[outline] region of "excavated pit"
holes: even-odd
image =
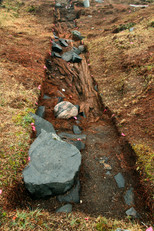
[[[42,82],[41,95],[39,99],[39,106],[45,106],[45,119],[52,123],[57,133],[63,132],[72,133],[72,129],[73,125],[79,125],[82,129],[82,133],[87,135],[86,145],[85,149],[81,151],[82,157],[82,164],[79,177],[81,185],[80,200],[80,204],[73,204],[73,211],[81,211],[93,216],[101,215],[114,218],[122,218],[126,217],[126,212],[129,208],[134,207],[138,214],[139,219],[145,219],[147,209],[145,202],[144,191],[140,184],[140,179],[136,172],[136,158],[134,153],[128,144],[126,137],[122,137],[114,125],[114,120],[109,109],[104,106],[97,90],[97,84],[91,75],[88,63],[88,52],[85,45],[85,51],[80,56],[82,59],[81,63],[66,62],[60,58],[53,57],[48,53],[45,59],[45,77]],[[73,41],[71,31],[76,29],[76,23],[75,19],[79,16],[79,12],[71,5],[65,1],[59,1],[62,7],[55,7],[55,24],[53,31],[58,38],[68,39],[68,47],[63,48],[63,52],[71,50],[73,46],[77,47],[80,45],[84,45],[82,41]],[[73,118],[68,120],[55,118],[53,109],[58,102],[60,96],[64,101],[68,101],[75,105],[79,105],[80,109],[80,116],[77,120]],[[57,201],[56,197],[52,197],[47,200],[31,200],[27,192],[23,192],[27,195],[20,202],[20,206],[27,206],[32,209],[39,208],[46,209],[52,213],[59,207],[64,204]],[[133,188],[134,197],[133,201],[129,206],[125,202],[124,195],[129,188]],[[118,187],[114,177],[119,173],[123,174],[125,184],[123,188]],[[56,41],[59,40],[52,37],[51,39]],[[48,96],[48,99],[44,99],[44,95]]]

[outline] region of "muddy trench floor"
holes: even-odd
[[[79,211],[94,216],[102,215],[107,217],[118,218],[122,218],[126,217],[125,211],[133,206],[140,215],[140,219],[144,218],[148,208],[146,207],[142,188],[140,184],[140,180],[135,170],[135,164],[136,160],[134,154],[129,146],[125,137],[120,136],[113,122],[105,109],[103,104],[98,96],[98,92],[93,90],[95,82],[94,81],[91,77],[87,62],[87,52],[82,54],[83,60],[80,64],[67,63],[60,59],[47,55],[45,64],[47,68],[45,71],[45,77],[43,81],[39,102],[39,106],[46,106],[45,119],[52,123],[57,133],[64,132],[72,133],[72,125],[78,125],[83,129],[81,134],[86,134],[87,138],[85,142],[85,149],[81,151],[82,159],[82,163],[79,176],[81,185],[80,200],[81,203],[77,204],[73,204],[73,211]],[[57,201],[56,197],[52,197],[45,200],[32,200],[22,183],[22,185],[17,185],[18,195],[14,195],[14,198],[9,198],[12,203],[12,207],[27,207],[31,209],[39,208],[47,210],[52,213],[63,204]],[[58,101],[58,97],[64,97],[65,100],[81,106],[85,112],[86,118],[81,115],[78,121],[73,118],[66,120],[61,120],[54,117],[53,109]],[[68,32],[66,32],[66,26],[72,29],[75,25],[74,22],[60,22],[60,19],[55,19],[55,27],[53,29],[59,37],[70,39],[72,35]],[[124,200],[124,194],[130,187],[134,187],[134,195],[135,201],[134,205],[128,206]],[[121,172],[125,180],[125,188],[118,188],[117,184],[113,176]],[[107,171],[104,167],[104,159],[106,164],[111,165],[110,175],[106,175]],[[50,99],[43,99],[44,94],[50,96]],[[85,74],[86,81],[84,82],[82,78],[83,74]],[[78,94],[77,88],[81,90],[82,94]],[[73,45],[78,45],[82,42],[75,42]],[[93,98],[90,102],[93,106],[89,106],[89,99]],[[65,88],[65,92],[61,90]],[[90,89],[88,94],[88,89]],[[71,42],[70,47],[72,46]]]

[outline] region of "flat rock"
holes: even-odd
[[[41,132],[41,129],[45,130],[45,131],[49,133],[53,132],[51,133],[56,133],[54,128],[52,124],[46,120],[36,115],[37,114],[30,113],[31,117],[35,120],[36,133],[36,137],[37,135],[38,137]]]
[[[83,142],[76,140],[78,141],[68,140],[70,141],[65,141],[72,144],[75,146],[76,146],[76,148],[80,151],[84,149],[85,149],[85,144]]]
[[[78,126],[77,125],[73,125],[73,130],[74,134],[80,135],[82,132]]]
[[[81,53],[85,51],[85,46],[84,45],[80,45],[79,47],[78,45],[78,49],[79,49]]]
[[[71,204],[67,204],[57,209],[56,212],[57,213],[61,212],[70,213],[72,212],[72,205]]]
[[[60,54],[56,52],[52,52],[51,55],[53,57],[61,58],[61,55]]]
[[[80,189],[80,182],[78,179],[78,181],[74,188],[73,188],[65,195],[60,195],[56,198],[61,202],[76,203],[80,203],[80,195],[79,197]]]
[[[75,47],[73,47],[72,50],[72,52],[76,53],[77,55],[81,54],[81,53],[80,49],[79,49]]]
[[[52,98],[44,94],[43,99],[50,99]]]
[[[88,137],[84,134],[78,135],[67,133],[62,132],[58,134],[59,137],[63,139],[71,138],[72,139],[77,139],[86,140],[86,137]]]
[[[73,56],[73,52],[71,51],[67,51],[69,52],[64,52],[62,55],[62,59],[66,61],[66,62],[70,62],[71,61]]]
[[[29,150],[30,161],[27,167],[23,171],[23,176],[25,185],[27,189],[31,194],[35,198],[43,198],[49,196],[61,195],[65,193],[73,187],[73,186],[79,171],[81,163],[81,155],[79,151],[75,146],[65,142],[61,140],[59,136],[54,133],[47,133],[46,131],[42,130],[40,135],[35,140],[32,144]]]
[[[84,38],[79,31],[75,30],[73,31],[72,32],[73,36],[73,40],[82,40]]]
[[[126,215],[128,216],[137,217],[137,213],[135,209],[132,207],[126,211]]]
[[[78,109],[71,103],[67,101],[63,101],[59,103],[54,107],[54,112],[56,117],[59,118],[64,119],[68,119],[72,117],[74,117],[78,115]]]
[[[80,63],[82,60],[82,58],[78,55],[75,53],[73,53],[72,58],[73,63]]]
[[[119,188],[124,188],[125,186],[125,180],[121,173],[118,173],[118,174],[114,176],[114,177]]]
[[[58,52],[58,53],[62,52],[62,50],[61,46],[56,43],[57,42],[52,41],[52,51]]]
[[[62,46],[67,47],[68,45],[68,44],[65,39],[60,38],[59,41]]]
[[[36,115],[37,115],[42,118],[44,118],[45,114],[45,106],[40,106],[37,108]]]
[[[124,196],[125,203],[128,205],[130,205],[134,204],[134,197],[133,188],[132,187],[128,190],[127,190]]]

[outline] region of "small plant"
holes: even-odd
[[[36,7],[32,5],[27,8],[27,12],[31,13],[35,13],[36,11]]]
[[[114,33],[119,33],[121,31],[129,29],[135,25],[137,25],[133,22],[129,22],[131,23],[123,24],[119,25],[113,32]]]

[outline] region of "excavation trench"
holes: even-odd
[[[52,32],[59,38],[52,37],[50,41],[58,42],[58,38],[67,39],[68,47],[63,47],[63,53],[71,50],[73,46],[77,47],[84,44],[85,49],[80,56],[83,60],[79,63],[67,62],[60,58],[47,54],[45,61],[45,76],[42,83],[41,94],[39,100],[39,106],[45,106],[45,119],[52,123],[58,135],[62,132],[73,134],[72,129],[73,125],[78,125],[82,130],[82,134],[87,134],[87,139],[84,141],[85,145],[85,149],[81,151],[82,157],[82,163],[79,176],[81,185],[80,198],[80,203],[73,205],[73,211],[85,212],[88,215],[96,216],[100,215],[115,218],[122,218],[126,217],[126,211],[133,206],[139,215],[139,219],[144,219],[147,209],[143,192],[140,183],[140,179],[135,170],[136,158],[125,137],[121,136],[116,128],[112,114],[109,109],[104,106],[97,88],[97,84],[91,75],[88,63],[88,51],[82,40],[76,41],[72,40],[72,30],[76,30],[76,19],[79,15],[72,5],[65,1],[59,2],[61,6],[55,7],[55,25]],[[32,208],[33,209],[38,208],[45,209],[54,213],[56,209],[64,204],[60,202],[54,196],[46,200],[31,200],[26,191],[25,197],[18,201],[20,206]],[[77,120],[73,118],[68,120],[55,118],[53,108],[62,99],[80,107],[79,115]],[[119,173],[122,174],[125,183],[123,188],[119,188],[114,177]],[[129,205],[125,202],[124,196],[131,188],[133,192],[133,198]]]
[[[61,132],[73,133],[72,130],[73,125],[79,125],[82,129],[82,133],[87,135],[86,145],[85,149],[81,151],[82,157],[82,164],[80,172],[80,180],[81,184],[80,201],[81,203],[73,205],[73,211],[81,211],[94,216],[100,215],[117,218],[124,218],[128,209],[132,207],[139,213],[141,220],[145,215],[145,211],[146,207],[144,203],[144,198],[139,177],[135,170],[135,166],[136,158],[126,139],[119,134],[117,129],[114,125],[112,115],[108,108],[104,106],[97,90],[97,84],[91,75],[88,63],[88,52],[85,45],[85,50],[80,56],[83,60],[79,63],[66,62],[61,58],[53,57],[49,53],[45,59],[45,76],[42,85],[41,95],[39,101],[39,106],[45,106],[45,119],[52,123],[58,134]],[[81,40],[77,41],[72,40],[72,30],[76,30],[76,18],[79,14],[74,9],[73,4],[64,2],[56,2],[55,13],[55,26],[53,30],[54,35],[60,38],[66,39],[68,43],[68,47],[63,48],[63,53],[71,50],[73,46],[77,47],[84,44]],[[59,102],[58,100],[63,98],[64,101],[68,101],[80,107],[80,112],[77,121],[73,118],[67,120],[55,118],[53,110],[55,105]],[[49,201],[39,200],[40,207],[47,209],[52,212],[62,204],[54,198],[50,198]],[[118,187],[114,177],[119,173],[123,174],[125,185],[122,189]],[[124,196],[129,188],[133,188],[133,198],[130,204],[127,206]],[[32,206],[37,207],[38,202],[34,201]],[[59,41],[54,36],[51,41]],[[45,99],[44,100],[44,94],[51,98]],[[61,3],[60,7],[57,3]]]

